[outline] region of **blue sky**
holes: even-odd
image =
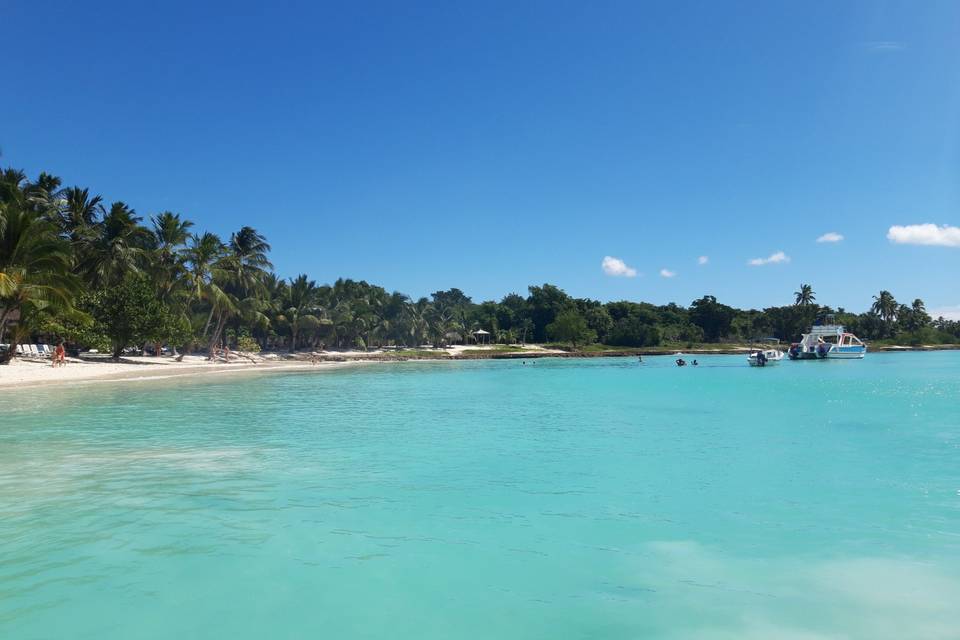
[[[910,227],[917,224],[960,225],[960,4],[953,2],[746,2],[220,3],[0,2],[4,23],[5,90],[0,99],[0,162],[36,173],[42,169],[134,206],[142,216],[172,209],[223,235],[247,223],[267,234],[280,275],[306,274],[325,283],[339,276],[361,278],[416,296],[456,285],[477,299],[495,298],[540,282],[553,282],[575,296],[687,303],[706,292],[739,307],[788,303],[801,282],[813,283],[819,302],[861,311],[881,287],[905,301],[922,296],[930,309],[960,309],[960,247],[916,243],[954,244],[951,230]],[[636,276],[609,276],[601,266],[606,255],[622,261]],[[753,267],[747,261],[780,253],[789,258]],[[840,242],[816,242],[829,231],[844,236]]]

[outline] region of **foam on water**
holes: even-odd
[[[749,369],[741,356],[698,357],[700,367],[675,368],[671,357],[632,359],[501,361],[373,366],[324,375],[306,373],[209,382],[189,381],[34,391],[30,398],[0,397],[0,638],[298,638],[308,636],[376,638],[747,638],[828,639],[956,638],[960,618],[960,353],[870,354],[865,361],[785,363],[765,370]]]

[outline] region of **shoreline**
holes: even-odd
[[[65,368],[54,369],[49,363],[22,363],[13,368],[0,367],[0,391],[76,384],[80,385],[122,382],[142,382],[197,377],[212,379],[220,376],[315,371],[320,372],[333,371],[368,364],[360,361],[310,363],[295,361],[288,362],[230,363],[186,363],[88,362],[72,359]],[[27,370],[16,372],[22,374],[13,378],[4,375],[8,370]],[[52,377],[67,370],[72,373],[62,377]]]
[[[418,360],[458,361],[469,360],[496,359],[533,359],[550,357],[563,358],[587,358],[620,357],[686,355],[742,355],[757,350],[756,346],[738,346],[714,348],[700,347],[690,348],[674,347],[667,349],[636,348],[632,349],[614,349],[594,351],[533,350],[523,351],[501,351],[491,350],[487,353],[461,353],[444,355],[442,351],[432,354],[394,354],[390,352],[351,353],[350,355],[339,354],[335,352],[322,354],[319,358],[322,362],[370,361],[380,362]],[[888,345],[868,346],[868,352],[915,352],[960,350],[960,344],[947,344],[945,345],[924,345],[918,346]],[[787,346],[781,345],[782,350],[786,350]]]
[[[564,351],[539,347],[518,351],[503,351],[492,349],[438,350],[434,353],[424,349],[414,353],[382,351],[370,352],[326,352],[318,355],[316,363],[306,354],[289,355],[267,354],[251,359],[244,356],[231,363],[211,363],[201,356],[187,356],[184,362],[176,362],[169,356],[158,359],[151,357],[122,358],[119,362],[96,358],[70,359],[66,367],[54,368],[46,361],[19,359],[11,365],[0,366],[0,390],[36,388],[69,384],[88,384],[102,382],[136,382],[194,377],[213,378],[224,375],[281,373],[289,372],[332,371],[365,364],[414,362],[458,362],[478,360],[518,360],[548,358],[596,358],[687,355],[741,355],[750,351],[750,346],[739,347],[672,349],[634,349],[591,351]],[[911,346],[889,345],[873,347],[870,351],[893,353],[960,350],[960,344]]]

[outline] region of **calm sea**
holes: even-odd
[[[960,353],[869,354],[864,361],[790,363],[750,370],[741,356],[697,356],[700,367],[675,368],[672,358],[417,363],[224,380],[116,383],[3,392],[0,398],[0,638],[232,638],[469,638],[924,639],[960,637]]]

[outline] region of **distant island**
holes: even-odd
[[[118,359],[126,348],[149,346],[159,353],[164,345],[178,353],[205,352],[212,358],[223,348],[244,352],[338,349],[365,350],[382,347],[410,349],[476,343],[497,345],[540,344],[579,351],[629,349],[716,347],[768,337],[791,342],[817,320],[829,314],[865,340],[878,344],[935,345],[960,342],[960,322],[929,316],[921,299],[901,305],[889,291],[879,291],[871,308],[858,314],[817,304],[813,286],[803,283],[792,295],[793,304],[756,310],[735,309],[706,294],[686,307],[677,304],[659,305],[633,301],[602,302],[570,296],[553,284],[530,286],[526,295],[511,293],[499,300],[476,302],[456,287],[417,299],[364,282],[345,279],[322,285],[304,273],[286,281],[273,272],[267,240],[252,227],[244,226],[225,240],[212,233],[196,231],[194,223],[177,213],[161,212],[144,221],[126,202],[107,203],[87,188],[63,187],[60,179],[44,172],[32,181],[20,170],[7,168],[0,177],[0,345],[0,362],[7,363],[16,355],[15,344],[65,342],[73,351],[94,349]]]

